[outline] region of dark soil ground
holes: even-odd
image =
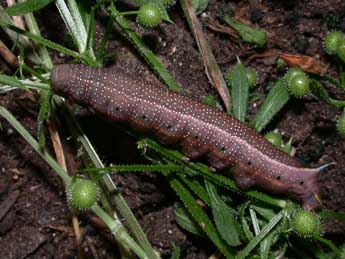
[[[1,120],[2,130],[0,136],[0,258],[12,259],[27,258],[76,258],[77,252],[71,222],[71,216],[65,201],[64,187],[60,180],[23,139],[5,121]],[[210,30],[211,17],[217,20],[220,11],[229,8],[240,18],[267,31],[270,39],[267,49],[278,49],[286,52],[303,54],[319,58],[327,64],[331,64],[330,73],[336,76],[336,71],[333,60],[326,56],[322,47],[322,39],[329,30],[339,29],[345,32],[345,2],[340,0],[281,1],[275,0],[221,1],[211,0],[205,13],[200,16],[208,40],[223,71],[225,71],[233,65],[238,55],[244,63],[258,70],[259,80],[258,93],[267,93],[266,85],[283,75],[284,71],[278,71],[272,58],[256,59],[249,63],[248,58],[253,54],[262,51],[248,45],[234,42],[230,36]],[[340,138],[336,133],[335,125],[340,111],[325,104],[311,99],[291,100],[278,117],[269,126],[268,130],[279,129],[285,139],[293,137],[297,158],[313,166],[333,161],[338,164],[321,176],[320,183],[324,208],[345,212],[345,140]],[[203,240],[188,234],[177,225],[174,219],[174,203],[178,200],[163,177],[152,173],[118,175],[113,177],[120,188],[123,195],[137,216],[154,247],[165,255],[170,255],[174,243],[182,248],[184,258],[208,258],[215,248]],[[194,40],[183,17],[180,7],[176,5],[170,14],[174,24],[162,24],[160,28],[155,30],[148,30],[136,27],[147,43],[180,84],[184,87],[184,94],[198,100],[207,95],[216,95],[216,91],[212,89],[204,72],[202,60]],[[87,134],[104,161],[108,163],[127,163],[143,161],[136,147],[135,140],[78,106],[74,109]],[[115,31],[107,49],[117,54],[106,62],[113,70],[125,70],[135,77],[142,77],[152,81],[158,81],[137,52],[130,45],[125,38]],[[37,134],[37,95],[14,91],[0,97],[0,104],[8,108],[33,135]],[[96,228],[82,216],[83,248],[87,258],[113,258],[117,256],[115,244],[109,240],[107,233]],[[40,13],[39,20],[45,36],[57,42],[66,44],[66,32],[53,6],[50,6]],[[332,221],[326,223],[326,235],[339,243],[344,240],[345,228],[340,222]],[[263,99],[250,103],[250,116],[254,115]],[[327,89],[333,97],[344,98],[333,86],[327,85]],[[51,53],[56,63],[64,63],[69,61],[57,53]],[[76,156],[75,146],[66,140],[65,146]],[[97,27],[99,35],[104,31],[100,14]]]

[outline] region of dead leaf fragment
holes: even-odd
[[[291,66],[295,66],[299,67],[305,71],[312,73],[317,74],[323,75],[327,73],[329,65],[324,64],[324,63],[317,59],[309,56],[296,54],[282,53],[278,56]]]

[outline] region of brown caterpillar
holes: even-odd
[[[163,88],[141,80],[133,80],[130,76],[123,74],[114,75],[103,69],[96,69],[80,65],[58,65],[51,71],[51,83],[54,91],[67,97],[71,97],[78,103],[91,107],[100,114],[114,121],[127,121],[133,128],[150,132],[154,134],[161,143],[181,143],[183,153],[193,159],[204,155],[208,157],[210,164],[217,169],[230,168],[231,173],[239,187],[245,189],[257,186],[274,193],[282,193],[302,203],[305,209],[313,209],[320,205],[319,192],[317,181],[320,171],[327,167],[327,165],[317,168],[304,168],[287,154],[279,150],[252,129],[227,114],[216,109],[171,92]]]

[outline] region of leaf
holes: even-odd
[[[38,118],[38,129],[39,143],[42,149],[43,148],[45,147],[46,139],[44,133],[44,123],[45,119],[49,116],[50,112],[50,103],[52,95],[52,92],[50,91],[43,91],[41,92],[40,103],[40,108]]]
[[[254,237],[247,245],[244,249],[237,254],[236,258],[238,259],[242,259],[246,258],[249,254],[259,243],[259,242],[263,240],[280,221],[283,217],[283,213],[281,210],[281,212],[271,219],[269,223],[265,225],[265,227],[261,230],[259,234]]]
[[[181,179],[196,195],[206,204],[210,206],[211,204],[210,199],[206,191],[204,186],[203,186],[195,179],[190,179],[184,175],[181,175]]]
[[[266,44],[267,40],[267,37],[265,31],[254,28],[240,22],[234,19],[228,15],[225,15],[222,17],[225,22],[237,31],[240,35],[243,41],[256,44],[260,47],[262,47]]]
[[[322,218],[329,218],[336,219],[340,221],[345,222],[345,213],[332,211],[326,210],[322,210],[322,211],[318,213]]]
[[[254,128],[259,132],[261,132],[265,127],[279,111],[280,111],[290,98],[287,88],[284,81],[282,79],[278,81],[277,81],[274,86],[269,93],[264,102],[260,108],[254,119],[252,123]]]
[[[35,42],[35,43],[44,45],[45,46],[60,52],[66,53],[64,54],[77,58],[79,58],[79,54],[78,53],[63,46],[59,44],[53,42],[42,37],[36,35],[30,32],[26,31],[14,26],[0,22],[0,25],[5,27],[22,35],[24,35],[26,36]]]
[[[201,236],[206,236],[200,227],[191,216],[189,212],[183,207],[182,206],[178,206],[175,210],[176,222],[184,229],[196,235]]]
[[[313,95],[317,98],[321,100],[326,102],[327,103],[331,103],[330,98],[328,94],[319,81],[315,80],[310,80],[310,90]]]
[[[194,198],[187,188],[178,180],[171,175],[167,173],[165,175],[169,180],[171,186],[182,201],[189,212],[198,224],[219,250],[228,258],[233,258],[233,252],[222,239],[212,222],[204,211],[200,207],[196,202]]]
[[[327,73],[329,65],[326,65],[319,60],[315,58],[304,55],[296,54],[282,53],[278,56],[291,66],[297,66],[306,71],[312,73],[323,75]]]
[[[208,181],[205,182],[207,191],[209,195],[211,201],[211,205],[212,213],[216,226],[222,238],[231,246],[239,246],[241,243],[238,231],[235,224],[238,224],[235,219],[235,215],[232,212],[224,202],[219,196],[215,187],[215,186]]]
[[[8,85],[14,87],[23,89],[27,89],[27,87],[21,82],[17,79],[13,77],[1,74],[0,75],[0,83],[6,85]]]
[[[50,3],[54,1],[55,0],[26,0],[26,1],[18,3],[6,9],[5,10],[6,13],[11,16],[21,16],[31,12],[37,11],[37,10],[41,9]]]
[[[208,5],[209,1],[210,0],[191,0],[192,5],[196,14],[197,15],[202,14],[200,13],[204,12]]]
[[[232,109],[233,116],[240,120],[240,121],[244,122],[245,120],[247,109],[248,95],[249,89],[247,77],[246,72],[244,65],[239,62],[235,65],[235,66],[232,73],[231,82],[230,80],[231,87]]]
[[[174,245],[173,247],[173,251],[171,257],[171,259],[179,259],[181,256],[181,249],[177,246]]]

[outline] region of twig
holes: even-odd
[[[55,122],[53,120],[49,120],[47,124],[53,145],[57,160],[57,161],[62,168],[68,173],[67,169],[66,162],[59,134],[58,133]],[[80,259],[85,259],[83,250],[81,246],[81,233],[78,219],[74,212],[72,212],[72,224],[75,235],[78,257]]]
[[[23,30],[25,30],[25,24],[22,17],[20,16],[12,16],[13,23],[18,27],[22,29]],[[15,0],[6,0],[8,7],[10,7],[16,4]]]
[[[203,33],[201,25],[199,21],[189,0],[181,0],[180,2],[183,10],[185,14],[189,25],[192,31],[200,51],[204,62],[205,67],[205,71],[211,83],[214,85],[223,101],[227,111],[230,111],[231,104],[231,100],[229,92],[221,71],[215,59]]]
[[[11,67],[16,68],[19,66],[19,63],[17,58],[7,47],[0,39],[0,54],[2,57]]]

